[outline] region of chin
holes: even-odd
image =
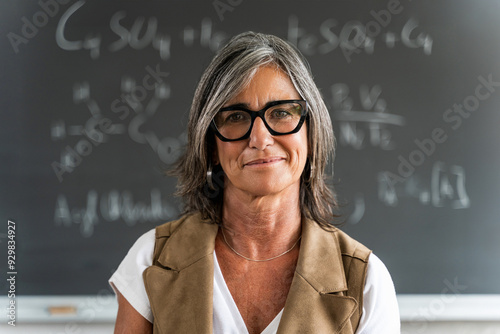
[[[279,177],[274,177],[267,180],[264,178],[260,178],[259,180],[246,185],[245,189],[246,188],[248,192],[255,196],[264,196],[275,195],[287,191],[292,190],[295,183],[297,182],[292,182],[280,179]],[[299,187],[297,187],[298,192]]]

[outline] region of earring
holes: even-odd
[[[207,183],[209,187],[213,190],[215,190],[215,188],[213,184],[213,175],[212,171],[213,169],[211,164],[208,165],[207,174]]]

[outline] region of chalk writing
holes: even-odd
[[[132,19],[132,24],[127,25],[124,21],[129,21],[126,10],[119,10],[110,17],[109,26],[112,33],[117,36],[107,47],[103,45],[103,32],[87,33],[79,39],[71,40],[66,37],[66,31],[72,27],[71,20],[85,4],[86,0],[79,0],[69,7],[59,20],[56,31],[56,40],[58,47],[68,51],[88,50],[92,59],[99,59],[103,48],[111,52],[117,52],[128,47],[134,50],[142,50],[150,46],[157,51],[162,61],[171,59],[173,40],[176,36],[180,37],[185,46],[192,46],[199,43],[202,47],[206,47],[215,52],[230,37],[226,32],[213,30],[212,18],[205,17],[201,21],[199,29],[189,25],[181,27],[181,34],[168,33],[160,31],[158,17],[152,16],[147,18],[139,16]],[[356,53],[374,54],[377,44],[385,45],[387,49],[392,49],[399,45],[413,49],[422,49],[424,55],[432,55],[433,39],[429,34],[422,32],[416,19],[410,17],[398,33],[389,30],[382,34],[380,24],[385,28],[388,24],[379,13],[366,25],[356,20],[349,21],[342,25],[334,18],[329,18],[318,24],[317,31],[311,32],[300,26],[299,19],[296,15],[290,15],[288,19],[287,40],[298,47],[307,56],[327,54],[336,50],[341,50],[350,63],[351,54]],[[372,22],[380,28],[375,35]]]
[[[91,116],[85,123],[84,125],[66,125],[64,120],[60,119],[52,122],[51,129],[51,137],[53,141],[64,140],[68,136],[83,136],[91,139],[98,144],[106,142],[110,135],[121,134],[125,133],[125,127],[121,124],[111,124],[104,132],[102,128],[97,128],[102,122],[103,116],[99,107],[96,101],[90,97],[90,88],[87,81],[74,83],[73,93],[73,101],[77,104],[83,103],[89,111]]]
[[[184,45],[190,47],[195,45],[198,40],[200,46],[209,48],[213,52],[217,51],[229,37],[226,33],[219,31],[213,31],[213,26],[211,18],[203,18],[201,21],[200,29],[196,29],[191,26],[186,26],[183,30],[182,37]]]
[[[412,18],[408,20],[399,32],[388,31],[383,34],[374,34],[369,31],[365,25],[360,22],[355,20],[347,22],[341,26],[335,18],[329,18],[318,24],[317,31],[311,32],[300,26],[299,19],[296,15],[290,15],[288,19],[288,41],[298,47],[301,52],[308,56],[327,54],[339,49],[345,54],[350,63],[350,55],[354,53],[360,53],[362,49],[365,54],[374,54],[377,39],[387,48],[392,49],[400,42],[402,46],[413,49],[421,48],[424,55],[432,55],[433,39],[429,34],[419,31],[418,21]]]
[[[82,137],[75,146],[66,146],[61,153],[60,161],[53,161],[52,168],[61,183],[63,174],[73,172],[76,167],[80,165],[84,157],[92,153],[93,148],[107,142],[111,135],[123,135],[127,133],[132,140],[137,143],[149,145],[155,154],[166,164],[170,164],[176,161],[182,152],[184,146],[187,142],[187,136],[185,132],[177,137],[160,137],[152,131],[143,131],[142,127],[154,116],[162,103],[170,98],[171,94],[170,86],[164,80],[169,74],[160,70],[159,65],[154,68],[149,66],[145,67],[147,73],[139,84],[130,76],[126,75],[122,76],[121,89],[122,93],[120,98],[114,100],[111,104],[111,110],[123,123],[114,123],[102,115],[100,105],[91,96],[89,83],[85,81],[75,83],[73,89],[73,100],[76,105],[83,103],[87,108],[91,116],[83,125],[66,125],[65,121],[60,119],[52,122],[51,129],[51,140],[56,141],[63,140],[70,136],[78,136]],[[147,99],[152,91],[154,96]]]
[[[80,165],[84,157],[92,153],[94,147],[96,147],[107,141],[108,135],[115,134],[119,134],[124,132],[123,126],[111,123],[109,119],[105,118],[101,115],[100,110],[95,101],[91,99],[89,94],[87,94],[88,84],[84,82],[82,86],[75,85],[75,89],[78,93],[74,94],[74,99],[75,103],[85,102],[92,116],[86,121],[84,125],[74,125],[66,127],[64,120],[59,120],[52,122],[51,131],[52,140],[64,139],[67,134],[73,136],[81,136],[82,138],[72,147],[68,145],[64,148],[61,154],[60,162],[54,161],[51,165],[59,181],[62,182],[62,178],[63,174],[73,172],[74,168]]]
[[[389,113],[386,100],[381,97],[382,91],[380,85],[375,85],[371,87],[367,85],[361,85],[359,89],[359,98],[360,110],[355,110],[355,104],[349,88],[346,84],[338,83],[331,86],[331,101],[333,109],[332,120],[336,122],[339,128],[339,141],[342,146],[349,146],[358,150],[365,148],[368,145],[385,150],[393,150],[395,147],[389,125],[402,126],[406,123],[403,116]]]
[[[112,53],[120,51],[128,47],[134,50],[142,50],[150,46],[157,51],[162,60],[169,60],[171,56],[172,42],[172,34],[159,31],[158,19],[153,16],[147,18],[140,16],[133,19],[133,23],[129,26],[125,26],[124,19],[128,17],[126,11],[120,10],[111,16],[109,23],[110,30],[119,38],[107,45],[107,50]],[[71,18],[76,15],[76,12],[85,5],[86,0],[81,0],[76,2],[66,10],[59,20],[56,31],[56,40],[57,44],[62,50],[73,51],[85,50],[89,51],[91,59],[98,59],[102,53],[103,45],[103,39],[100,33],[88,33],[79,40],[70,40],[66,38],[66,32],[71,26]],[[202,18],[200,29],[196,29],[191,26],[186,26],[183,30],[181,37],[185,46],[194,46],[199,35],[199,42],[202,47],[206,47],[215,52],[227,40],[228,34],[214,30],[211,18]]]
[[[118,51],[129,45],[133,50],[140,50],[150,45],[152,45],[154,49],[158,50],[161,59],[166,60],[170,58],[171,37],[167,34],[163,34],[157,31],[158,23],[156,17],[150,17],[147,22],[146,31],[141,38],[140,35],[145,23],[145,17],[140,17],[136,18],[130,30],[123,26],[120,21],[127,16],[125,11],[120,11],[111,16],[110,27],[113,32],[121,38],[109,45],[109,51],[114,52]]]
[[[70,51],[75,51],[83,49],[90,51],[91,58],[95,59],[99,57],[100,53],[101,42],[101,38],[99,34],[93,35],[88,33],[83,40],[71,41],[65,38],[65,33],[66,25],[70,17],[79,9],[85,4],[85,0],[80,0],[75,3],[67,9],[67,10],[61,17],[58,23],[56,30],[56,41],[58,46],[65,50]]]
[[[443,207],[447,200],[451,201],[451,207],[455,209],[461,209],[470,207],[470,201],[465,188],[465,171],[463,167],[457,165],[453,165],[448,168],[446,166],[443,162],[438,162],[434,164],[432,172],[432,186],[431,190],[432,198],[432,204],[436,207]]]
[[[122,191],[112,190],[106,193],[100,195],[96,190],[89,190],[87,194],[87,199],[85,207],[71,207],[68,200],[67,196],[63,194],[59,194],[56,201],[54,216],[54,222],[56,226],[63,226],[69,228],[75,226],[79,226],[80,232],[83,237],[90,237],[94,234],[95,226],[102,222],[122,222],[127,226],[134,226],[140,223],[144,223],[148,222],[157,223],[168,220],[176,216],[178,212],[174,205],[163,199],[161,193],[157,188],[150,191],[150,197],[149,202],[145,200],[135,202],[132,192],[127,190]]]
[[[121,88],[128,106],[133,109],[136,114],[130,121],[128,129],[128,133],[131,139],[136,142],[142,144],[148,144],[163,162],[169,164],[175,162],[182,152],[182,147],[187,141],[187,136],[184,132],[179,138],[169,137],[165,137],[161,139],[152,131],[142,132],[141,128],[148,120],[154,116],[163,100],[167,100],[170,96],[170,87],[162,84],[156,87],[154,95],[145,106],[142,102],[142,98],[133,93],[136,87],[135,82],[131,77],[123,77]],[[112,110],[117,112],[117,109]]]
[[[94,148],[106,142],[110,135],[122,134],[125,133],[125,127],[121,124],[113,124],[111,120],[103,116],[99,107],[96,101],[90,97],[90,88],[87,81],[80,83],[75,83],[73,90],[73,100],[75,104],[84,103],[88,109],[91,115],[84,125],[74,125],[66,126],[64,120],[57,120],[52,122],[51,129],[51,137],[53,141],[64,140],[67,135],[81,137],[74,146],[67,145],[62,151],[60,157],[60,161],[54,161],[51,165],[59,181],[62,182],[64,174],[73,172],[75,168],[80,165],[84,157],[90,155]]]
[[[389,206],[397,206],[399,202],[400,198],[413,198],[423,205],[429,205],[437,208],[446,206],[450,206],[453,209],[465,209],[471,206],[470,200],[467,194],[465,179],[465,169],[461,166],[455,165],[447,166],[444,162],[436,161],[432,167],[430,181],[427,185],[421,178],[414,174],[406,179],[402,183],[394,184],[390,179],[386,172],[379,172],[378,177],[378,197],[381,202]]]

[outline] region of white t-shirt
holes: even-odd
[[[356,334],[400,334],[400,328],[399,311],[394,286],[390,275],[387,269],[380,259],[372,253],[369,258],[366,281],[363,293],[363,312]],[[144,284],[142,275],[144,270],[152,265],[153,252],[155,241],[155,228],[140,237],[132,247],[115,272],[109,280],[113,289],[119,291],[135,309],[139,313],[149,321],[153,323],[153,317]],[[214,251],[213,328],[213,334],[248,334],[247,328],[240,314],[223,277]],[[282,310],[261,334],[276,334],[283,311]]]

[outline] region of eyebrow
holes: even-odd
[[[236,103],[238,104],[234,104],[226,106],[220,109],[232,108],[236,108],[234,109],[238,108],[249,109],[249,104],[245,103]]]
[[[230,105],[220,108],[223,109],[233,108],[236,109],[240,108],[250,110],[252,111],[248,103],[238,103]],[[278,101],[287,101],[285,100],[270,100],[272,101],[268,101],[264,106],[264,108],[268,107],[271,104]]]

